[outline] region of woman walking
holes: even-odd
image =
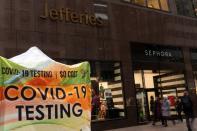
[[[168,101],[168,97],[167,96],[163,96],[163,100],[161,108],[162,109],[162,113],[164,125],[166,128],[168,126],[167,121],[170,116],[170,102]]]

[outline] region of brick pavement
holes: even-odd
[[[168,127],[164,127],[160,125],[162,124],[158,123],[157,122],[155,126],[153,126],[150,124],[139,126],[130,127],[118,129],[110,130],[107,131],[187,131],[185,120],[183,123],[180,123],[176,122],[176,125],[173,125],[171,121],[168,122]],[[193,131],[197,131],[197,118],[194,122],[194,127]]]

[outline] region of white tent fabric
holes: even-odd
[[[50,63],[55,61],[53,60],[42,52],[38,47],[31,47],[30,49],[23,53],[19,55],[9,59],[9,60],[27,68],[42,69],[44,65],[45,66],[47,65],[45,64],[50,64]]]

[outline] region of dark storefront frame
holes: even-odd
[[[179,74],[180,73],[184,75],[184,77],[180,79],[180,78],[175,80],[184,80],[185,82],[185,84],[177,85],[170,88],[168,87],[158,87],[154,84],[156,87],[152,88],[140,88],[138,89],[135,84],[134,86],[136,90],[136,95],[140,90],[145,93],[145,104],[146,102],[145,113],[146,119],[151,120],[150,118],[150,114],[147,112],[150,112],[149,108],[148,96],[148,92],[155,92],[156,97],[158,93],[162,96],[164,90],[170,90],[175,89],[176,94],[174,95],[177,96],[178,96],[178,91],[180,94],[180,91],[182,92],[187,89],[188,89],[187,84],[185,68],[184,61],[183,52],[181,47],[170,46],[166,46],[154,44],[136,43],[131,43],[131,50],[133,70],[133,76],[135,70],[159,70],[159,74],[158,78],[161,79],[164,75],[164,77],[167,76],[168,73],[163,75],[161,74],[160,76],[160,71],[166,69],[164,70],[168,69],[172,70],[178,73]],[[156,51],[160,52],[160,53],[164,51],[164,53],[163,56],[160,56],[161,54],[160,55],[155,57],[153,52],[157,52]],[[147,50],[149,51],[150,48],[150,57],[153,57],[151,58],[145,58],[148,53],[147,54]],[[171,54],[168,52],[173,52],[176,50],[180,52],[179,56],[177,53],[173,53]],[[138,122],[141,123],[139,114],[138,115]],[[169,57],[169,53],[171,56],[173,54],[177,57]],[[139,106],[137,101],[137,97],[136,99],[136,104],[137,108]],[[142,78],[142,83],[146,82],[145,81],[145,78]],[[139,52],[140,54],[139,55],[135,55],[134,53],[138,54]],[[144,56],[141,53],[145,53]],[[156,76],[154,79],[154,83],[155,83],[155,80]],[[184,89],[181,88],[183,85]],[[134,84],[135,82],[135,77],[134,79]],[[177,67],[179,67],[178,71],[177,68]],[[166,50],[168,51],[165,52],[165,49]],[[182,90],[178,90],[178,89],[182,89]],[[137,49],[141,48],[140,49],[140,50]],[[173,72],[172,76],[174,74]],[[174,111],[174,109],[171,110]],[[163,57],[165,58],[160,58]],[[172,82],[174,81],[169,81]],[[139,108],[138,111],[139,112]]]

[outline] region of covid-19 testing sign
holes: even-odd
[[[91,121],[91,96],[90,73],[90,67],[88,62],[84,62],[74,65],[69,66],[55,61],[51,59],[43,53],[36,47],[32,47],[26,52],[18,56],[8,59],[0,56],[0,131],[90,131],[91,129],[90,125]]]

